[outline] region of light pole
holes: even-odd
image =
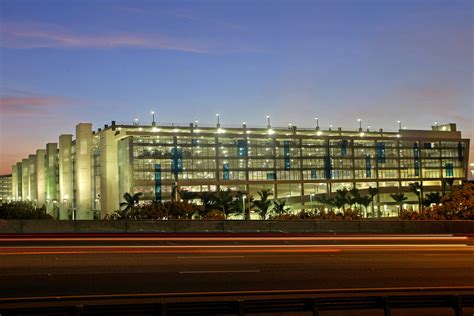
[[[198,125],[199,121],[197,120],[195,120],[194,123],[194,127],[198,127]]]
[[[156,125],[155,118],[155,112],[153,111],[151,111],[152,119],[152,126],[155,126]]]
[[[137,126],[138,124],[138,118],[135,118],[134,121],[134,125]]]
[[[434,122],[436,127],[436,131],[439,131],[438,124],[438,122],[436,121]]]
[[[311,193],[310,196],[310,207],[312,204],[312,199],[314,195],[314,193]]]
[[[267,120],[267,128],[270,129],[271,127],[270,116],[268,115],[266,116]]]
[[[220,128],[220,118],[219,113],[216,114],[217,124],[217,128]]]
[[[316,131],[319,131],[320,127],[319,129],[319,117],[315,117],[316,123]]]
[[[244,195],[242,195],[242,207],[244,219],[246,219],[246,213],[245,202],[246,196]]]
[[[362,121],[360,118],[356,120],[359,122],[359,131],[362,132]]]
[[[399,126],[399,130],[403,129],[402,128],[401,121],[399,120],[397,121]]]

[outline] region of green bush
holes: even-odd
[[[20,202],[11,202],[0,205],[0,219],[52,219],[52,216],[46,213],[44,205],[40,208],[36,208],[29,202],[24,202],[18,201]]]

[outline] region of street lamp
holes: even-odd
[[[268,115],[266,116],[267,120],[267,128],[270,129],[271,127],[270,116]]]
[[[360,118],[356,120],[359,122],[359,131],[362,132],[362,121]]]
[[[434,122],[436,127],[436,131],[439,131],[438,122],[436,121]]]
[[[367,132],[370,132],[370,127],[372,126],[368,125],[367,128]]]
[[[198,125],[199,121],[197,120],[194,121],[194,126],[197,127],[198,127]]]
[[[331,131],[333,126],[331,123],[329,126],[329,131]]]
[[[220,118],[219,113],[216,114],[217,124],[217,128],[220,128]]]
[[[156,125],[155,118],[155,112],[153,111],[151,111],[152,119],[152,126],[155,126]]]
[[[134,121],[134,125],[137,126],[138,124],[138,118],[135,118]]]
[[[402,128],[401,121],[399,120],[397,121],[399,126],[399,130],[403,129]]]
[[[320,127],[319,129],[319,117],[315,117],[316,123],[316,131],[319,131]]]

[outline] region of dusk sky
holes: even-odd
[[[273,126],[285,126],[290,122],[300,127],[314,127],[314,116],[319,116],[322,129],[330,124],[347,129],[357,129],[359,116],[365,125],[392,130],[398,128],[397,119],[409,129],[429,129],[434,121],[457,123],[465,138],[473,138],[473,71],[473,28],[474,2],[470,0],[417,0],[253,1],[50,1],[0,0],[0,174],[11,173],[11,165],[50,142],[57,142],[60,134],[73,133],[77,122],[92,122],[95,130],[111,121],[130,122],[137,116],[141,122],[151,122],[150,110],[156,110],[158,124],[171,123],[186,125],[197,119],[203,123],[214,123],[215,113],[220,113],[222,126],[239,124],[244,121],[253,126],[266,126],[266,114],[271,115]],[[471,140],[471,163],[474,150]]]

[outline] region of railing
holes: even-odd
[[[8,315],[31,315],[36,314],[73,315],[100,315],[105,314],[118,315],[214,315],[218,314],[233,315],[242,315],[260,313],[304,312],[318,315],[325,311],[356,310],[382,310],[385,316],[390,316],[393,309],[418,309],[427,308],[431,309],[446,308],[451,308],[456,316],[462,316],[464,308],[474,308],[474,288],[455,291],[443,291],[450,294],[435,293],[438,292],[420,289],[401,291],[353,291],[342,293],[321,290],[314,293],[298,293],[294,291],[290,293],[274,291],[270,294],[262,292],[258,294],[218,294],[207,295],[206,293],[169,295],[165,294],[124,295],[112,296],[108,295],[34,298],[16,299],[0,299],[0,313]]]

